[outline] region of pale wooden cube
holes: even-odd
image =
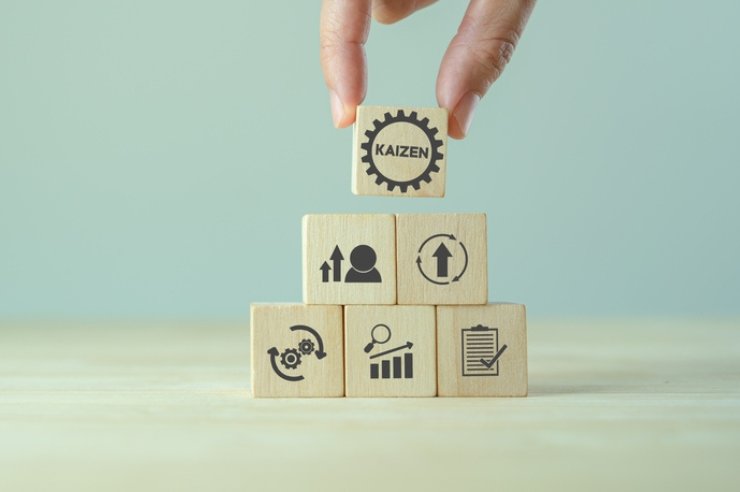
[[[353,193],[357,195],[370,195],[424,197],[443,197],[445,193],[448,112],[443,108],[425,108],[370,106],[358,106],[353,136]]]
[[[397,235],[397,248],[398,304],[450,305],[471,304],[486,304],[488,297],[488,275],[486,215],[481,213],[471,214],[401,214],[396,217]]]
[[[343,315],[341,306],[310,306],[299,304],[251,304],[251,363],[252,393],[254,397],[340,397],[344,395],[343,362]]]
[[[431,397],[436,395],[436,349],[435,308],[431,306],[345,306],[345,345],[346,395],[350,397]]]
[[[378,214],[332,215],[306,215],[303,219],[303,299],[306,304],[396,304],[395,216]]]
[[[437,311],[438,370],[438,396],[493,397],[526,396],[528,391],[526,312],[524,304],[494,303],[483,306],[438,306]]]

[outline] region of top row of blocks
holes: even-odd
[[[487,231],[485,213],[471,214],[409,214],[389,215],[383,214],[305,215],[303,221],[303,301],[307,304],[332,304],[337,305],[360,304],[458,305],[467,304],[485,304],[488,299],[487,256]]]
[[[423,108],[372,106],[358,106],[353,135],[353,153],[352,192],[357,195],[403,196],[410,197],[444,197],[445,191],[448,111],[443,108]]]

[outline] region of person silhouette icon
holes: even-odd
[[[345,280],[346,283],[381,283],[381,276],[379,272],[375,267],[377,257],[375,252],[369,245],[358,245],[352,251],[350,255],[350,263],[352,268],[346,273]]]

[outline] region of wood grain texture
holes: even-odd
[[[527,356],[526,311],[524,304],[494,303],[483,306],[441,306],[437,308],[438,376],[438,396],[527,396]]]
[[[351,397],[371,397],[436,396],[436,350],[435,309],[431,306],[345,306],[345,338],[346,396]]]
[[[356,116],[356,121],[353,128],[353,151],[352,192],[357,195],[372,195],[418,197],[444,197],[447,168],[447,130],[448,114],[445,108],[424,108],[377,106],[358,106]]]
[[[289,304],[251,304],[251,362],[252,392],[254,397],[344,397],[343,361],[343,316],[341,306]],[[310,327],[318,333],[320,341],[306,328],[290,329],[295,326]],[[287,380],[286,378],[304,378],[300,380]]]
[[[395,216],[380,214],[337,214],[335,215],[306,215],[303,219],[303,301],[308,304],[396,304],[396,273]],[[354,256],[357,247],[365,245],[371,248],[375,256],[371,271],[365,272],[365,265],[357,265],[353,270]],[[331,259],[338,246],[342,257],[339,269],[335,269],[335,262]],[[347,281],[354,272],[359,282]]]
[[[195,323],[87,322],[0,323],[0,487],[3,491],[228,491],[290,489],[303,491],[456,490],[461,488],[483,490],[572,491],[679,490],[736,491],[740,476],[740,319],[545,319],[533,317],[530,306],[528,325],[529,357],[529,398],[252,399],[248,321]]]
[[[397,235],[397,248],[398,304],[442,305],[485,304],[488,298],[488,272],[486,214],[399,214],[396,219]]]

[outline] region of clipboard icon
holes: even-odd
[[[469,328],[462,328],[461,333],[462,361],[462,376],[499,376],[499,360],[507,348],[506,343],[499,348],[498,332],[498,328],[492,328],[480,325]]]

